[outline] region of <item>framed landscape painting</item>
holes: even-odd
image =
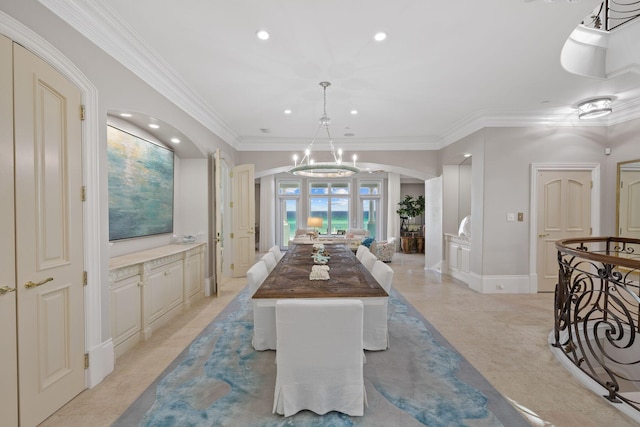
[[[174,155],[171,150],[111,126],[107,126],[108,176],[109,204],[109,240],[111,241],[173,232],[174,162]]]

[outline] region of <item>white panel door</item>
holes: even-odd
[[[640,171],[620,171],[620,178],[619,201],[619,236],[640,239]]]
[[[255,195],[254,172],[254,164],[236,166],[233,170],[232,186],[233,202],[233,232],[234,236],[233,241],[233,262],[234,266],[233,277],[245,277],[248,269],[252,266],[255,261]]]
[[[42,421],[84,389],[83,247],[81,135],[80,109],[81,99],[79,90],[50,66],[22,47],[14,44],[14,81],[16,212],[16,268],[18,303],[19,410],[21,426],[33,426]]]
[[[17,349],[15,257],[14,205],[13,201],[14,187],[13,128],[13,98],[12,41],[0,35],[0,194],[4,195],[0,206],[0,331],[0,399],[0,423],[9,426],[16,426],[18,422]]]
[[[556,170],[552,171],[539,171],[538,176],[538,220],[537,229],[538,233],[537,258],[538,292],[553,292],[558,281],[558,270],[556,241],[563,239],[581,237],[589,237],[591,233],[591,171],[563,171]]]

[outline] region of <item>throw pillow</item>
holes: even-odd
[[[369,237],[370,238],[366,238],[362,241],[362,245],[367,246],[365,247],[370,248],[372,243],[374,242],[374,239]]]

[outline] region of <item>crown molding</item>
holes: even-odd
[[[336,148],[341,148],[346,151],[364,150],[368,151],[413,150],[439,150],[442,146],[440,140],[421,137],[373,137],[371,138],[333,138],[333,143]],[[260,137],[242,137],[240,142],[237,147],[238,151],[304,151],[310,139],[298,138]],[[321,140],[317,140],[313,147],[315,151],[329,151],[329,144]]]
[[[109,7],[108,2],[100,0],[38,0],[42,4],[139,77],[152,87],[209,129],[230,145],[235,148],[239,140],[238,136],[216,111],[206,104],[202,98],[187,85],[177,71],[152,49],[149,45],[136,35],[135,31],[118,18],[116,13]]]

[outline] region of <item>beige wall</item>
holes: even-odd
[[[605,160],[604,149],[606,142],[606,129],[601,127],[563,128],[539,128],[492,128],[484,130],[484,195],[482,201],[483,222],[482,263],[482,270],[477,272],[483,275],[527,275],[535,272],[529,272],[529,248],[531,188],[531,163],[566,164],[601,163]],[[524,222],[506,222],[507,212],[524,212]]]

